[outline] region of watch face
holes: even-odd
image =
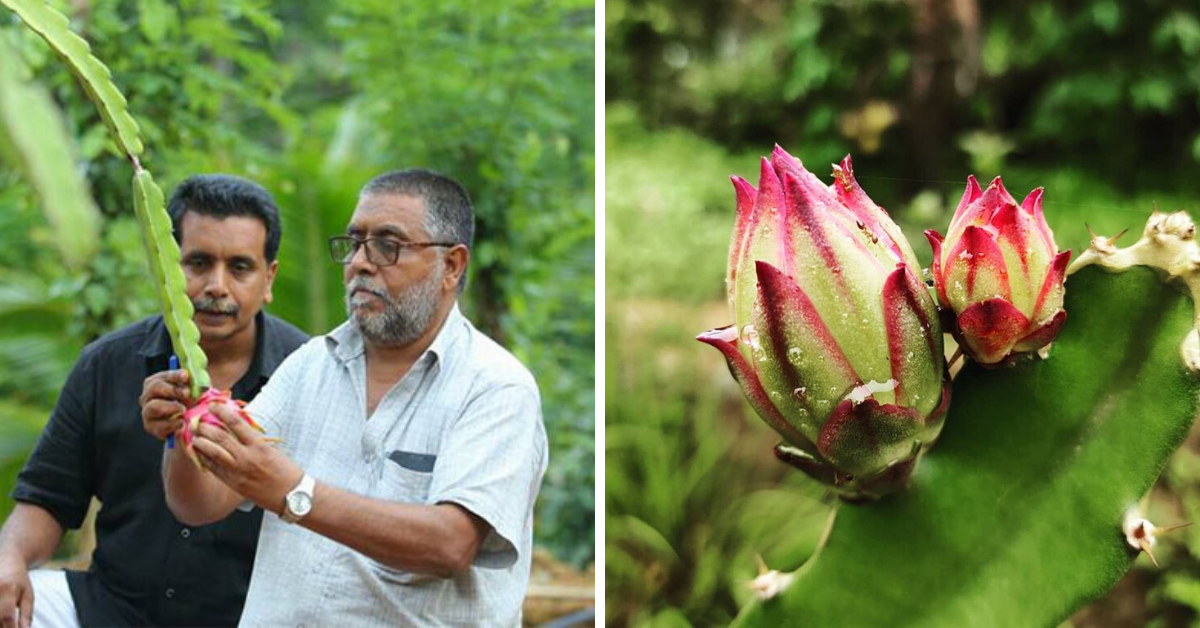
[[[311,508],[311,497],[305,493],[297,492],[289,495],[287,499],[288,503],[288,508],[295,516],[303,516],[307,514]]]

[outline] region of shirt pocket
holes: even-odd
[[[426,504],[428,497],[436,455],[395,450],[388,453],[382,461],[382,472],[377,487],[377,496],[382,499],[417,504]]]
[[[427,504],[432,476],[432,469],[436,456],[431,454],[420,454],[396,450],[389,453],[381,462],[383,468],[374,492],[374,497],[388,501],[401,502],[420,505]],[[393,568],[374,560],[369,560],[371,570],[379,578],[385,582],[419,587],[423,589],[433,586],[440,580],[433,576],[415,573]]]

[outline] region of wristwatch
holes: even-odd
[[[296,523],[310,512],[312,508],[315,479],[306,473],[298,484],[285,496],[284,507],[280,515],[282,520],[289,523]]]

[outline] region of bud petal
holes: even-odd
[[[892,378],[897,383],[894,392],[896,404],[915,408],[923,415],[929,415],[938,405],[940,395],[929,395],[928,391],[939,389],[944,371],[941,367],[943,352],[942,335],[938,326],[936,310],[924,286],[907,266],[898,263],[896,270],[887,278],[882,297]]]
[[[816,438],[817,426],[824,422],[838,402],[852,388],[862,383],[807,295],[795,282],[767,263],[757,262],[759,281],[761,312],[755,320],[761,351],[757,368],[770,397],[785,416],[791,417],[791,424],[812,440]]]
[[[916,456],[920,447],[913,447],[924,426],[923,416],[914,409],[901,407],[892,404],[882,405],[873,398],[856,404],[849,400],[840,403],[823,427],[818,440],[818,449],[832,464],[854,475],[870,476],[879,473],[878,459],[903,461]]]
[[[951,305],[956,311],[980,300],[991,298],[1010,299],[1010,289],[1008,271],[1002,251],[991,235],[980,227],[968,226],[958,241],[946,256],[943,264],[946,280],[946,291]]]
[[[707,331],[697,336],[697,340],[715,347],[725,356],[731,373],[742,388],[748,400],[759,415],[786,440],[799,446],[808,444],[805,438],[789,424],[772,404],[756,373],[737,348],[738,335],[732,326]]]
[[[882,242],[900,259],[913,268],[920,268],[913,251],[907,240],[899,229],[882,208],[878,207],[865,193],[854,178],[851,158],[848,154],[840,164],[834,166],[835,190],[840,200],[877,240]]]
[[[727,289],[729,302],[732,307],[734,297],[737,265],[740,258],[741,249],[746,239],[746,235],[751,216],[756,202],[757,192],[746,180],[736,176],[731,176],[737,199],[737,210],[734,231],[731,239],[730,254],[727,269]]]
[[[1029,320],[1009,302],[1001,297],[980,302],[966,308],[958,317],[958,323],[964,342],[964,348],[982,364],[993,364],[999,362],[1009,353],[1015,343],[1029,327]]]
[[[785,260],[782,244],[786,239],[783,235],[784,220],[782,183],[768,160],[762,158],[759,186],[750,215],[747,219],[742,242],[738,245],[739,251],[736,270],[732,275],[734,279],[734,303],[735,323],[740,327],[750,322],[752,305],[757,295],[754,260],[762,260],[781,268],[790,268],[790,260]]]

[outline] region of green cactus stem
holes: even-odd
[[[938,444],[925,457],[908,490],[868,504],[839,504],[836,521],[819,553],[795,573],[788,586],[769,599],[752,603],[739,615],[737,626],[1054,626],[1116,585],[1140,551],[1127,542],[1126,517],[1152,485],[1184,438],[1200,406],[1200,380],[1189,358],[1180,359],[1180,339],[1195,336],[1194,292],[1199,281],[1193,225],[1185,214],[1152,217],[1142,241],[1122,251],[1101,237],[1075,262],[1064,303],[1069,317],[1045,359],[1027,359],[1007,368],[989,370],[969,363],[954,381],[954,400]]]
[[[1164,280],[1175,283],[1188,291],[1195,306],[1194,327],[1181,343],[1180,352],[1186,366],[1194,372],[1200,372],[1200,303],[1200,250],[1196,240],[1196,227],[1186,212],[1167,214],[1155,211],[1147,222],[1141,238],[1131,246],[1123,249],[1116,248],[1115,243],[1125,232],[1110,238],[1093,234],[1090,246],[1068,270],[1068,275],[1092,264],[1112,272],[1119,272],[1134,266],[1144,266],[1154,269]]]
[[[181,265],[180,250],[172,234],[172,223],[165,209],[163,193],[153,180],[149,172],[138,168],[134,177],[134,202],[136,215],[143,232],[148,258],[158,286],[159,301],[173,346],[181,366],[191,374],[190,386],[193,398],[198,399],[211,384],[207,370],[207,359],[199,344],[200,334],[193,320],[194,308],[186,293],[186,282]]]

